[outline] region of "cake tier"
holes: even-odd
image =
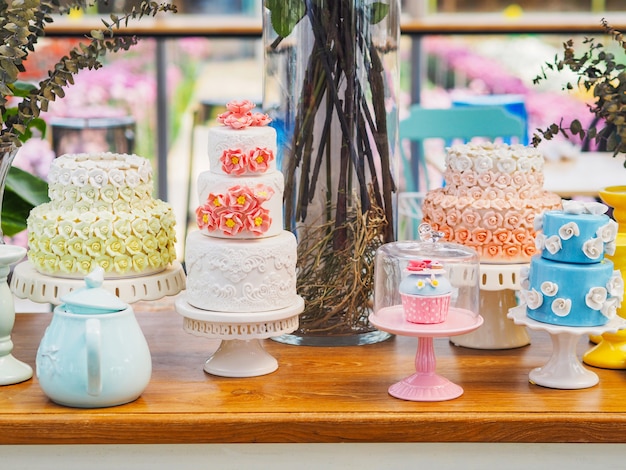
[[[591,214],[587,213],[577,214],[568,213],[560,210],[544,212],[536,225],[541,226],[542,233],[537,235],[537,248],[541,250],[541,255],[547,259],[569,263],[598,263],[604,258],[605,248],[610,254],[614,254],[615,242],[618,227],[617,223],[604,214]]]
[[[534,320],[546,323],[565,326],[596,326],[605,324],[614,317],[623,297],[623,283],[620,272],[615,270],[612,261],[606,260],[592,264],[576,264],[560,263],[542,258],[539,254],[532,257],[527,280],[522,281],[522,295],[527,307],[527,315]]]
[[[438,188],[427,192],[423,205],[423,222],[430,224],[433,229],[443,233],[446,240],[474,248],[479,254],[482,263],[527,263],[531,256],[536,253],[534,220],[536,216],[546,210],[561,208],[561,200],[558,195],[545,191],[538,192],[539,197],[524,199],[513,197],[508,199],[460,197],[446,193],[448,188]]]
[[[296,281],[296,269],[297,247],[295,236],[291,232],[283,231],[277,236],[258,239],[241,239],[229,240],[207,236],[198,230],[189,234],[186,241],[185,261],[187,273],[187,300],[190,305],[205,310],[227,312],[262,312],[289,307],[297,302]]]
[[[216,126],[209,129],[208,147],[210,171],[218,174],[241,175],[261,174],[270,171],[276,170],[277,137],[275,129],[267,126],[249,127],[237,130],[227,126]]]
[[[544,179],[543,173],[544,159],[543,155],[534,148],[521,145],[510,145],[498,143],[485,142],[454,145],[447,149],[445,162],[446,166],[444,177],[448,194],[459,197],[466,197],[494,199],[525,199],[536,197],[537,193],[542,191]]]
[[[48,178],[48,194],[52,203],[52,208],[67,211],[75,209],[81,211],[95,210],[100,211],[128,211],[134,208],[142,208],[146,201],[152,198],[153,185],[152,180],[152,169],[149,161],[136,155],[105,153],[86,154],[65,154],[53,160],[50,167]]]
[[[117,211],[98,211],[82,212],[78,210],[58,210],[50,203],[45,203],[31,210],[27,223],[29,237],[28,244],[28,258],[39,273],[60,277],[83,277],[97,266],[101,266],[105,271],[105,278],[126,277],[145,275],[165,269],[175,258],[175,218],[171,206],[163,201],[150,199],[145,201],[143,209],[136,209],[131,212]]]
[[[284,178],[281,172],[275,171],[259,176],[249,176],[235,177],[216,174],[210,171],[205,171],[198,176],[198,193],[200,204],[196,212],[198,225],[202,232],[213,237],[243,239],[275,236],[283,232],[283,212],[282,203],[284,187]]]

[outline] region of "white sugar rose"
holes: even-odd
[[[77,237],[75,237],[67,241],[67,245],[69,253],[77,257],[83,255],[85,250],[84,247],[84,239]]]
[[[113,233],[113,225],[111,217],[103,217],[93,223],[92,232],[95,236],[105,240],[110,237]]]
[[[619,270],[615,270],[612,277],[608,280],[607,287],[608,293],[613,297],[619,298],[620,304],[623,299],[624,295],[624,281]]]
[[[85,275],[90,273],[93,269],[93,261],[91,257],[84,255],[86,256],[78,256],[76,260],[76,268],[78,272]]]
[[[493,161],[490,157],[486,156],[481,156],[476,158],[474,163],[474,167],[477,173],[484,173],[492,169],[493,167]]]
[[[133,188],[140,184],[141,178],[138,172],[134,170],[128,170],[126,173],[126,181],[127,185]]]
[[[113,260],[110,256],[104,255],[103,255],[96,257],[94,260],[95,265],[96,265],[104,269],[105,273],[110,273],[113,269]]]
[[[93,203],[96,199],[98,195],[96,190],[94,187],[90,186],[83,186],[85,187],[81,187],[79,191],[79,195],[80,201],[85,201],[89,203]]]
[[[558,232],[560,236],[563,240],[567,240],[574,236],[580,236],[580,230],[578,226],[575,222],[569,222],[560,227]]]
[[[607,298],[607,290],[602,287],[594,287],[586,294],[585,298],[585,302],[588,307],[594,310],[600,310]]]
[[[609,222],[598,229],[596,233],[601,240],[606,243],[610,242],[615,241],[618,231],[618,225],[615,221],[611,220]]]
[[[97,237],[93,237],[85,241],[85,247],[88,254],[93,257],[104,256],[105,250],[104,240]]]
[[[545,242],[546,238],[544,234],[542,233],[537,233],[535,236],[535,247],[538,251],[542,251],[545,247]]]
[[[617,314],[617,310],[619,306],[619,302],[617,298],[611,297],[606,300],[602,307],[600,311],[606,318],[611,319],[615,318]]]
[[[114,185],[114,186],[119,187],[123,185],[125,180],[124,172],[119,169],[114,168],[114,169],[109,170],[108,174],[109,182]]]
[[[143,271],[149,267],[149,260],[147,255],[143,253],[139,253],[132,256],[132,267],[135,271],[139,272]]]
[[[533,227],[535,231],[541,231],[543,227],[543,220],[544,218],[543,213],[536,215],[533,222]]]
[[[605,249],[605,254],[609,255],[610,256],[614,255],[616,250],[616,243],[617,242],[613,241],[605,244],[604,251]]]
[[[461,172],[463,172],[471,169],[472,167],[472,162],[467,156],[461,155],[463,156],[458,156],[453,163],[453,167],[456,171]]]
[[[115,271],[119,274],[124,274],[132,269],[132,259],[127,255],[119,255],[114,257],[114,261],[113,262]]]
[[[75,266],[76,261],[74,256],[70,254],[66,254],[61,256],[59,260],[58,267],[61,272],[68,274],[74,273],[76,269]]]
[[[75,186],[81,187],[88,183],[88,172],[85,168],[80,168],[75,170],[72,174],[71,179],[71,183]]]
[[[565,317],[570,313],[571,309],[571,299],[557,298],[552,302],[551,306],[552,312],[556,315],[560,317]]]
[[[542,293],[547,296],[553,297],[554,296],[558,293],[558,285],[555,283],[548,281],[546,281],[541,284],[540,288]]]
[[[103,169],[96,168],[89,171],[88,176],[90,184],[96,188],[100,188],[108,183],[108,178],[107,174]]]
[[[498,159],[496,166],[498,171],[502,173],[508,174],[512,173],[516,170],[517,166],[515,160],[510,157],[505,157],[499,160]]]
[[[66,168],[63,168],[59,170],[57,180],[58,183],[63,186],[66,186],[70,184],[72,180],[72,171]]]
[[[517,166],[519,170],[525,173],[526,173],[532,170],[533,166],[533,164],[532,159],[524,157],[523,157],[518,160],[518,162]]]
[[[549,253],[554,255],[562,249],[562,246],[560,237],[556,235],[552,235],[554,236],[546,237],[544,242],[545,244],[545,248]]]
[[[529,309],[536,309],[540,307],[543,303],[543,295],[539,292],[534,289],[526,292],[526,303]]]
[[[583,244],[583,252],[588,258],[593,259],[598,259],[602,256],[603,252],[603,241],[599,238],[594,238],[587,241]]]

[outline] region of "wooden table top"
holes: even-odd
[[[438,373],[463,387],[465,393],[457,399],[441,402],[409,402],[393,398],[386,392],[390,385],[413,373],[417,338],[395,337],[385,342],[368,346],[323,348],[285,345],[266,339],[264,346],[279,362],[279,370],[269,375],[251,378],[225,378],[208,375],[203,370],[204,361],[217,349],[219,341],[190,335],[182,330],[182,319],[167,302],[159,309],[144,309],[136,305],[137,317],[151,349],[153,360],[152,379],[142,396],[131,404],[101,409],[73,409],[54,404],[44,395],[35,378],[20,384],[0,387],[0,444],[89,444],[203,443],[432,442],[626,442],[626,371],[593,369],[600,376],[600,383],[592,388],[580,390],[559,390],[544,388],[528,383],[530,369],[546,364],[553,344],[546,332],[531,332],[532,344],[519,349],[489,351],[455,347],[445,338],[434,339]],[[12,337],[15,357],[34,366],[36,349],[52,314],[18,314]],[[590,345],[583,337],[578,347],[581,355]]]

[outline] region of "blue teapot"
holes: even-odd
[[[148,385],[152,369],[151,355],[146,341],[131,307],[114,295],[101,287],[104,277],[104,270],[97,268],[85,278],[86,287],[74,291],[61,298],[62,304],[54,309],[52,321],[46,330],[36,355],[36,374],[40,385],[45,394],[56,403],[70,407],[93,408],[115,406],[130,402],[138,398]]]

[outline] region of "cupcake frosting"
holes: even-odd
[[[452,287],[448,279],[444,276],[445,271],[440,262],[428,260],[414,260],[410,261],[406,269],[407,275],[401,283],[399,287],[400,293],[405,294],[424,296],[431,296],[447,294],[452,291]]]

